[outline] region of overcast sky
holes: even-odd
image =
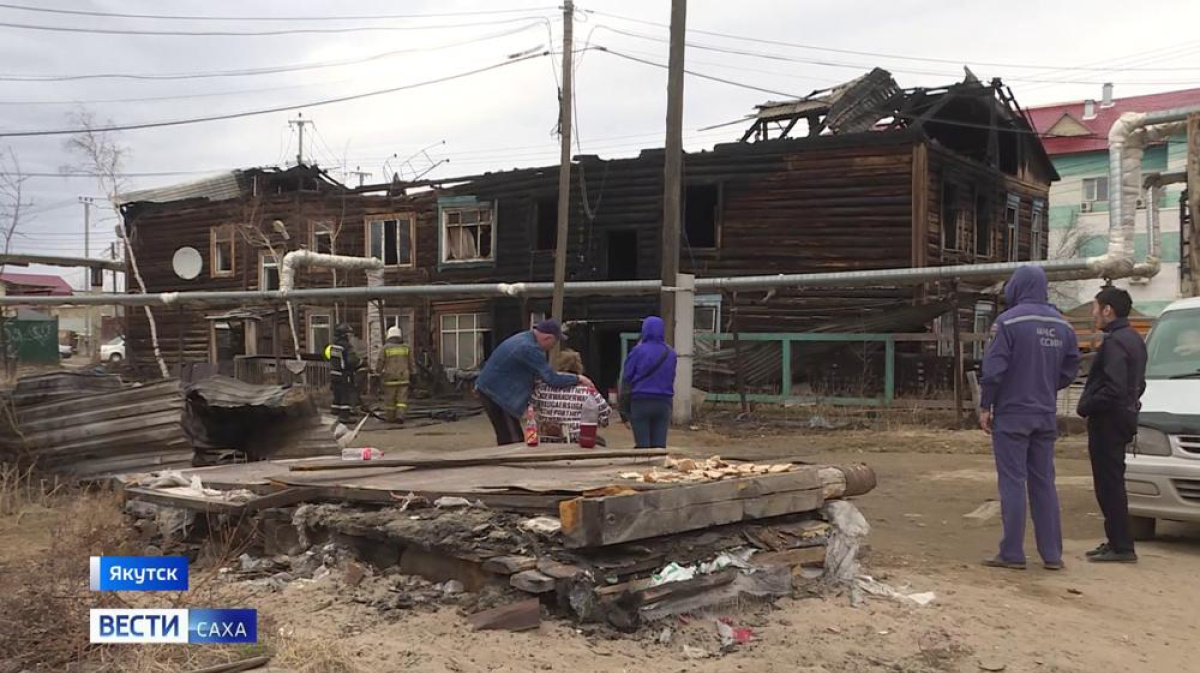
[[[111,13],[239,17],[335,17],[351,15],[424,15],[407,19],[296,21],[199,21],[77,16],[0,8],[0,45],[0,132],[71,128],[69,114],[83,105],[100,120],[121,124],[215,115],[300,104],[427,82],[505,63],[487,72],[349,102],[304,107],[303,116],[314,121],[305,138],[305,158],[341,175],[360,166],[376,182],[397,171],[407,178],[439,164],[430,175],[445,176],[557,162],[557,55],[512,63],[513,55],[561,48],[562,12],[545,0],[380,1],[276,0],[250,2],[17,0],[30,6]],[[773,93],[690,77],[686,81],[684,141],[690,150],[737,138],[745,126],[702,129],[738,119],[764,100],[808,93],[854,77],[877,65],[891,70],[901,86],[940,86],[960,79],[965,64],[981,78],[1003,77],[1024,106],[1100,96],[1101,82],[1114,81],[1117,97],[1200,86],[1200,3],[1190,0],[1158,0],[1150,17],[1127,3],[1014,0],[1007,3],[921,0],[814,2],[751,0],[690,0],[688,29],[754,38],[753,42],[699,32],[689,34],[688,69]],[[278,112],[232,120],[123,132],[118,141],[129,150],[128,186],[141,188],[194,179],[212,171],[296,162],[295,112]],[[577,152],[618,157],[663,144],[666,70],[593,49],[577,56]],[[575,17],[576,49],[591,45],[665,65],[669,0],[581,0]],[[19,252],[83,255],[82,195],[101,196],[94,179],[31,177],[26,190],[34,212],[12,243]],[[12,146],[26,172],[54,174],[80,160],[65,149],[66,136],[0,139],[0,149]],[[28,26],[156,32],[263,32],[283,30],[393,27],[397,30],[254,36],[104,34],[39,30]],[[29,78],[104,74],[167,75],[287,67],[290,72],[188,79],[86,79],[33,82]],[[93,218],[91,254],[115,241],[113,213],[100,209]],[[83,270],[58,271],[79,287]],[[303,70],[295,66],[365,61]],[[172,176],[141,176],[137,173],[179,173]]]

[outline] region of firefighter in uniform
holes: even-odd
[[[354,375],[359,366],[359,359],[350,341],[352,326],[342,323],[335,328],[335,342],[326,347],[324,356],[330,363],[330,370],[332,394],[331,413],[344,422],[351,420],[355,392]]]
[[[386,341],[384,346],[381,373],[384,391],[384,406],[388,422],[398,422],[403,424],[407,411],[407,404],[412,368],[411,348],[405,343],[402,330],[397,326],[388,328]]]

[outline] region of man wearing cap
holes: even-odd
[[[388,422],[403,424],[406,416],[409,387],[413,367],[410,347],[405,343],[402,330],[397,326],[392,326],[387,331],[381,368],[381,376],[384,394],[384,410]]]
[[[519,333],[507,339],[498,346],[487,360],[476,382],[476,387],[495,432],[498,446],[523,442],[523,434],[520,419],[529,406],[533,390],[538,380],[553,388],[570,388],[580,384],[590,386],[594,385],[586,376],[557,372],[550,366],[546,354],[564,338],[559,322],[551,319],[540,322],[532,330]]]

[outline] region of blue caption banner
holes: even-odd
[[[257,643],[257,611],[252,609],[92,609],[90,613],[90,642],[96,644],[145,644],[149,643],[212,644]]]
[[[100,557],[92,556],[90,560],[90,588],[94,591],[186,591],[188,587],[188,559],[182,556],[141,557],[135,556],[106,556]]]

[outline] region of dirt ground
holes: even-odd
[[[733,606],[719,615],[667,621],[639,636],[614,638],[582,632],[565,621],[544,621],[540,630],[526,633],[473,632],[455,608],[382,614],[370,606],[339,600],[336,577],[256,595],[249,601],[289,635],[339,643],[362,671],[539,671],[668,673],[678,671],[817,672],[966,672],[997,669],[1011,672],[1194,671],[1200,646],[1193,634],[1200,607],[1200,583],[1193,580],[1200,556],[1200,527],[1164,523],[1160,540],[1140,546],[1140,565],[1111,567],[1085,564],[1082,553],[1095,545],[1102,531],[1080,438],[1063,440],[1058,465],[1068,569],[1056,573],[1040,569],[1029,530],[1030,569],[1023,572],[984,569],[977,561],[994,551],[1001,530],[998,518],[980,521],[963,517],[996,496],[987,438],[978,431],[925,430],[897,425],[892,429],[770,433],[753,426],[721,426],[721,432],[705,429],[671,434],[671,446],[699,455],[788,458],[834,463],[866,461],[876,469],[880,487],[856,501],[872,525],[867,571],[897,588],[936,593],[936,601],[925,607],[876,597],[852,608],[847,597],[787,599],[774,605]],[[482,417],[412,430],[367,432],[364,442],[382,448],[464,449],[490,444],[490,428]],[[21,517],[0,517],[0,569],[42,552],[53,511],[35,507]],[[719,657],[714,616],[725,616],[753,630],[755,640]],[[610,446],[630,446],[631,439],[623,428],[607,431]],[[665,645],[657,637],[668,627],[673,635]]]

